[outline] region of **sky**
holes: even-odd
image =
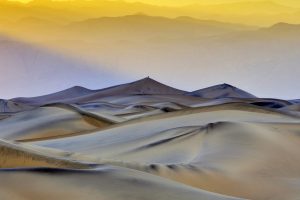
[[[0,98],[11,98],[19,96],[36,96],[62,90],[75,85],[79,85],[94,89],[98,89],[143,78],[149,76],[171,86],[190,91],[196,90],[218,84],[227,83],[243,89],[260,97],[270,97],[286,99],[296,99],[300,98],[299,90],[300,84],[298,80],[300,57],[300,26],[292,24],[300,24],[300,0],[276,0],[276,2],[290,6],[288,7],[257,0],[258,4],[228,5],[217,7],[194,6],[169,8],[145,5],[125,4],[118,1],[114,4],[105,4],[87,9],[83,9],[79,6],[69,4],[65,7],[55,7],[55,1],[51,4],[52,8],[43,7],[17,6],[0,7]],[[193,3],[212,4],[235,2],[240,2],[244,0],[139,0],[139,2],[171,6],[180,6]],[[141,12],[147,15],[134,15]],[[183,17],[179,16],[189,16],[195,19]]]
[[[246,2],[265,1],[269,1],[267,0],[128,0],[126,1],[133,2],[138,2],[149,3],[159,5],[183,5],[199,3],[200,4],[214,4],[225,3],[242,2]],[[273,3],[274,2],[279,3],[285,5],[294,6],[298,7],[300,4],[299,0],[273,0]],[[272,0],[268,0],[271,1],[272,1]]]
[[[214,4],[225,3],[240,2],[244,2],[267,1],[271,1],[273,0],[126,0],[124,1],[131,2],[140,2],[153,4],[157,5],[161,5],[174,6],[192,4],[196,3],[205,4]],[[285,5],[293,6],[298,7],[300,6],[300,4],[299,0],[274,0],[272,1],[278,3]],[[26,2],[30,2],[32,0],[12,0],[14,1],[18,1],[26,3]]]

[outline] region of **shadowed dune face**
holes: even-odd
[[[300,148],[300,114],[298,108],[298,100],[263,99],[257,97],[235,87],[224,84],[199,90],[191,93],[175,89],[149,78],[134,82],[98,90],[91,90],[78,86],[48,95],[29,98],[19,98],[2,102],[2,107],[12,112],[1,112],[0,129],[0,179],[0,198],[21,200],[50,199],[105,199],[113,200],[136,199],[206,199],[210,200],[241,199],[255,199],[259,200],[270,199],[297,199],[300,194],[299,176],[300,164],[299,154]],[[18,109],[7,105],[11,102],[16,103]],[[23,184],[23,179],[30,180],[30,184]]]
[[[218,85],[203,89],[199,90],[189,93],[189,95],[196,96],[204,98],[208,98],[215,99],[230,97],[235,98],[255,98],[255,96],[248,93],[233,86],[226,84],[221,84],[223,85]]]
[[[21,103],[17,103],[13,101],[6,100],[0,99],[0,112],[3,113],[7,113],[23,111],[28,109],[28,110],[32,108],[31,106],[22,104]]]
[[[179,90],[163,84],[156,81],[148,77],[143,79],[130,83],[102,89],[100,90],[91,90],[84,88],[76,86],[57,93],[52,94],[38,97],[28,98],[17,98],[12,100],[19,102],[26,103],[30,105],[42,105],[54,103],[59,103],[63,102],[68,103],[77,103],[97,100],[101,98],[122,95],[153,95],[157,94],[158,95],[162,94],[167,95],[180,95],[186,93],[185,91]]]

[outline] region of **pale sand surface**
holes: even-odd
[[[23,140],[27,139],[44,138],[65,135],[77,133],[94,130],[100,127],[105,127],[110,125],[113,123],[108,120],[96,118],[92,116],[84,115],[74,110],[68,110],[63,108],[55,107],[41,107],[33,110],[25,111],[14,115],[8,118],[1,120],[0,123],[2,133],[1,134],[1,138],[5,139],[16,140]]]
[[[160,199],[164,200],[171,199],[179,200],[183,199],[190,200],[196,200],[200,199],[207,200],[233,200],[237,198],[212,193],[162,178],[138,171],[124,168],[108,166],[104,166],[99,169],[91,170],[82,170],[78,171],[58,169],[42,169],[3,171],[0,172],[1,181],[0,186],[0,195],[1,199],[14,199],[19,200],[28,199],[43,199],[47,200],[58,199],[64,199],[69,200],[78,199],[83,200],[87,199],[94,200],[109,200],[113,199],[120,200],[142,200]],[[30,184],[23,181],[24,180],[30,180]]]
[[[190,93],[174,89],[147,78],[140,81],[101,90],[92,90],[76,87],[57,93],[35,98],[19,98],[13,100],[23,105],[24,109],[0,113],[0,199],[19,200],[62,199],[139,200],[158,199],[193,200],[256,199],[260,200],[271,199],[298,199],[300,195],[300,127],[299,102],[275,99],[260,99],[237,88],[222,85]],[[226,97],[217,97],[226,93]]]

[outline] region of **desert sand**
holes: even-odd
[[[251,199],[263,200],[268,199],[298,199],[300,195],[300,112],[298,100],[287,100],[259,98],[243,90],[227,84],[218,85],[192,92],[183,91],[163,84],[150,78],[146,78],[134,82],[97,90],[92,90],[77,86],[55,93],[43,96],[28,98],[17,98],[0,101],[0,199],[25,200],[56,199],[79,200],[132,200],[149,199],[202,200]]]

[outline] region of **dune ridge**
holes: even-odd
[[[227,84],[220,84],[222,85],[218,85],[203,89],[199,90],[189,93],[189,95],[197,96],[199,97],[206,98],[210,98],[215,99],[228,97],[243,98],[255,98],[255,96],[246,92],[231,85]]]
[[[65,160],[61,158],[56,157],[52,155],[44,155],[39,152],[34,150],[34,148],[27,148],[24,146],[17,143],[7,142],[9,141],[0,140],[0,149],[1,155],[0,168],[21,168],[40,167],[65,168],[76,169],[85,168],[89,168],[89,164],[83,164],[82,162],[78,162],[69,160]]]
[[[52,94],[39,97],[27,98],[16,98],[12,100],[25,103],[32,105],[38,105],[56,103],[63,103],[61,102],[70,103],[78,103],[83,102],[87,100],[92,101],[89,99],[96,99],[105,97],[109,96],[126,95],[142,95],[146,94],[151,95],[159,94],[168,95],[179,95],[185,93],[185,91],[179,90],[163,84],[156,81],[148,77],[134,82],[97,90],[90,90],[82,87],[76,86],[57,93]]]

